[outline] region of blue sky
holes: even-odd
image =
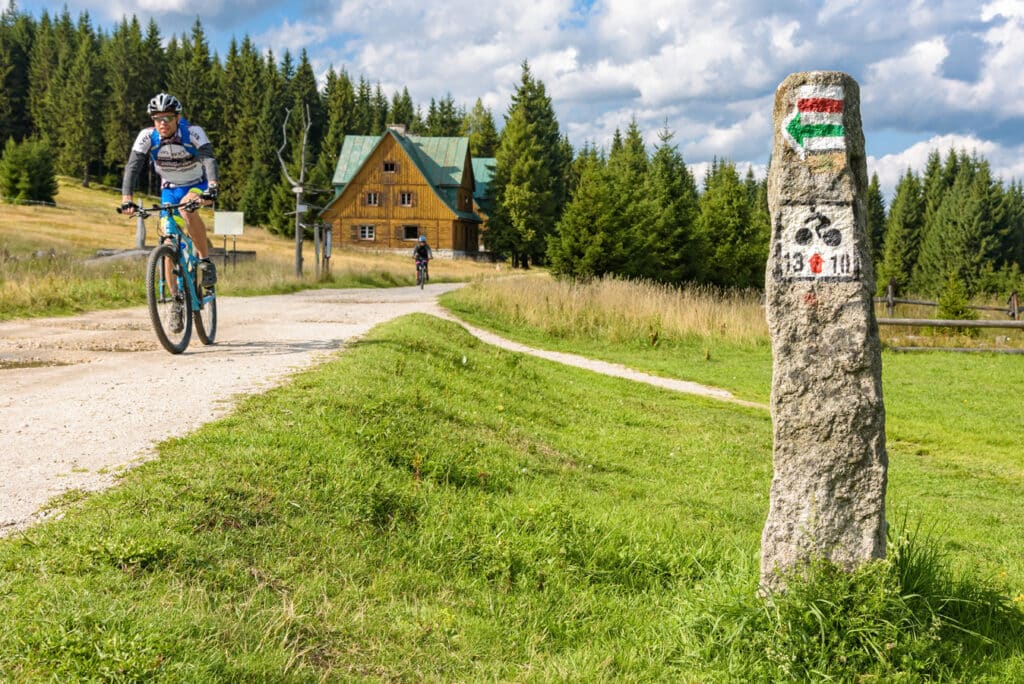
[[[156,20],[165,38],[187,32],[198,16],[222,60],[232,37],[250,36],[260,48],[296,55],[304,48],[319,74],[332,66],[380,83],[388,96],[405,86],[421,106],[449,94],[468,109],[479,96],[501,126],[525,58],[547,88],[563,130],[577,148],[589,141],[606,147],[615,128],[625,129],[634,116],[652,147],[666,124],[689,166],[699,175],[714,156],[735,161],[744,173],[748,164],[761,176],[772,146],[771,113],[775,88],[791,72],[828,69],[844,71],[860,82],[869,171],[878,173],[888,200],[899,176],[909,167],[921,171],[929,150],[954,147],[983,154],[1003,180],[1024,179],[1024,0],[774,0],[539,0],[291,0],[208,0],[199,4],[182,0],[67,0],[73,17],[86,10],[95,26],[108,31],[124,15]],[[65,5],[16,0],[16,7],[37,17],[42,9],[58,14]]]

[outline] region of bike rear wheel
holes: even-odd
[[[214,344],[217,327],[217,310],[216,301],[213,288],[204,288],[200,287],[200,297],[204,297],[204,293],[209,299],[199,310],[193,312],[193,317],[196,333],[200,340],[205,345],[210,345]]]
[[[183,289],[176,286],[172,288],[166,277],[168,266],[173,278],[177,281],[181,280],[181,267],[176,250],[172,244],[164,243],[153,250],[148,259],[146,277],[147,300],[151,321],[158,339],[163,347],[172,354],[181,354],[189,344],[192,328],[192,316],[188,315],[187,293]],[[178,297],[173,293],[176,289]]]

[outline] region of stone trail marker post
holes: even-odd
[[[798,570],[810,560],[823,558],[849,570],[885,554],[886,537],[885,500],[887,461],[881,375],[881,347],[873,305],[874,279],[866,229],[867,175],[858,83],[840,72],[805,72],[789,75],[777,89],[774,107],[774,140],[768,187],[772,234],[766,272],[766,307],[773,354],[771,401],[774,444],[770,507],[762,537],[761,582],[763,590],[784,589],[786,572]]]

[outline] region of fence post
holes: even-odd
[[[1018,293],[1015,289],[1011,294],[1009,300],[1010,314],[1013,320],[1020,320],[1020,311]]]
[[[889,317],[894,317],[895,297],[895,279],[891,278],[888,284],[886,294],[886,300],[887,310]]]

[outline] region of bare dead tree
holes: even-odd
[[[305,110],[303,135],[300,156],[299,179],[297,180],[292,177],[282,156],[284,150],[288,143],[287,124],[292,110],[288,109],[282,126],[283,134],[283,143],[277,151],[277,155],[286,179],[291,184],[291,188],[296,197],[295,220],[295,235],[296,241],[295,264],[295,273],[297,277],[302,277],[303,263],[302,252],[303,228],[300,221],[301,215],[305,210],[303,199],[306,170],[306,151],[308,134],[312,121],[307,105]]]

